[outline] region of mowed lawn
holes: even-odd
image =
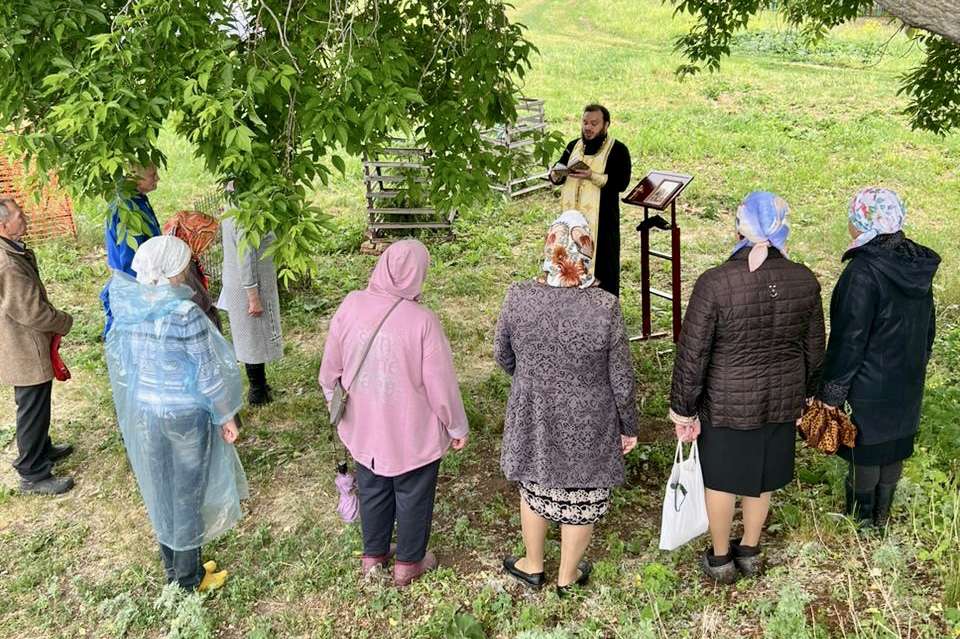
[[[347,291],[363,286],[375,259],[357,252],[365,229],[360,160],[349,161],[346,175],[315,194],[318,203],[336,217],[337,230],[321,246],[316,275],[283,293],[286,358],[268,368],[279,401],[247,414],[238,447],[253,491],[240,526],[204,550],[233,574],[224,590],[203,598],[165,589],[155,542],[118,434],[99,336],[102,320],[96,295],[107,276],[100,236],[102,203],[78,202],[79,243],[51,243],[38,249],[51,297],[78,320],[64,348],[75,379],[55,386],[54,439],[74,442],[78,451],[58,469],[77,478],[76,490],[58,499],[22,498],[15,491],[12,393],[6,390],[0,413],[0,637],[277,637],[769,637],[946,637],[960,634],[960,510],[956,457],[960,444],[960,277],[954,261],[960,249],[960,139],[909,131],[897,80],[918,58],[908,39],[882,20],[866,20],[837,29],[816,49],[807,48],[770,13],[739,41],[720,73],[677,82],[672,39],[690,24],[653,0],[519,0],[513,12],[542,52],[525,84],[526,95],[545,99],[550,126],[572,139],[583,104],[599,100],[613,111],[613,135],[630,146],[636,179],[653,168],[692,173],[695,179],[681,200],[685,296],[699,272],[725,258],[733,242],[733,210],[747,192],[759,189],[778,191],[792,206],[791,256],[808,264],[820,276],[826,302],[842,264],[848,199],[862,186],[878,184],[896,189],[908,204],[908,234],[938,250],[945,260],[936,284],[940,329],[930,373],[920,449],[908,466],[888,535],[860,535],[841,517],[843,468],[840,462],[800,448],[796,481],[776,497],[765,540],[768,574],[727,589],[701,579],[695,561],[705,539],[670,554],[657,550],[660,502],[674,446],[665,415],[673,352],[668,341],[633,345],[643,423],[642,444],[628,458],[628,476],[588,553],[597,562],[592,584],[577,597],[561,600],[550,590],[528,592],[500,573],[501,556],[521,550],[516,491],[499,473],[499,438],[510,380],[491,361],[492,333],[505,287],[536,272],[542,235],[560,203],[549,191],[510,203],[495,198],[460,215],[455,242],[436,243],[424,301],[440,315],[453,347],[473,434],[468,449],[443,462],[432,542],[442,569],[405,590],[358,578],[359,531],[338,521],[333,480],[336,455],[315,380],[329,317]],[[152,199],[162,220],[214,187],[184,141],[164,135],[169,164]],[[632,334],[639,331],[638,210],[626,207],[622,217],[624,310]],[[548,546],[548,574],[555,576],[560,548],[555,532]]]

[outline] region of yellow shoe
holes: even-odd
[[[215,590],[221,588],[224,584],[229,574],[227,570],[217,572],[208,572],[206,573],[197,589],[200,592],[205,592]]]
[[[214,573],[217,568],[217,564],[215,560],[210,560],[202,564],[206,574]]]

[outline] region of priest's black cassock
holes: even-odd
[[[593,140],[575,139],[568,144],[559,162],[567,166],[583,161],[591,167],[592,175],[590,179],[562,177],[554,183],[562,185],[562,210],[579,210],[587,220],[596,243],[593,265],[594,274],[600,287],[615,295],[619,295],[620,263],[620,193],[628,187],[631,174],[631,159],[627,146],[604,133]]]

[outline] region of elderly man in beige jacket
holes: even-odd
[[[0,364],[0,385],[14,385],[17,408],[16,436],[19,455],[13,465],[21,476],[21,492],[39,494],[63,494],[74,486],[70,477],[54,477],[51,471],[54,463],[72,453],[72,446],[53,446],[49,436],[52,382],[54,374],[51,358],[51,343],[54,336],[67,334],[72,327],[73,317],[51,306],[40,278],[35,254],[20,241],[27,230],[27,219],[20,207],[11,199],[0,199]]]

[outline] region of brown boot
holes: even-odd
[[[428,550],[423,559],[418,562],[404,562],[396,561],[394,567],[394,584],[399,587],[404,587],[420,577],[424,574],[435,569],[438,564],[436,557]]]
[[[396,546],[391,544],[387,554],[379,556],[371,556],[365,555],[361,557],[361,564],[362,576],[366,577],[370,572],[379,567],[386,568],[390,560],[394,557]]]

